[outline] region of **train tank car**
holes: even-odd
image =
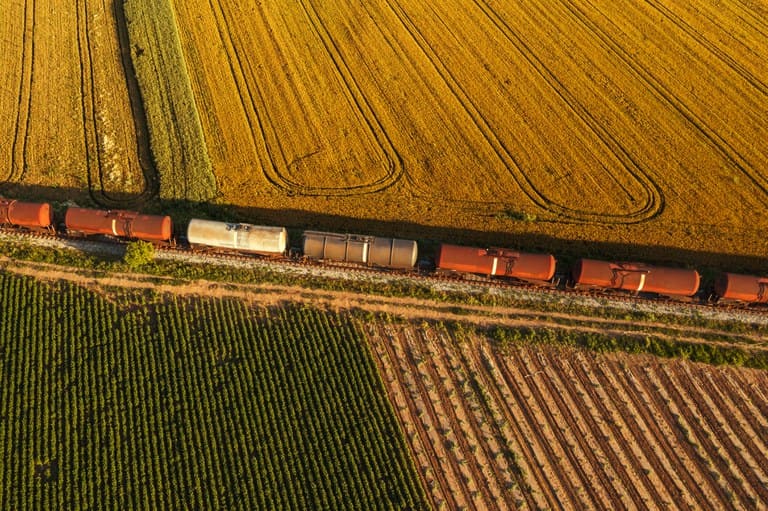
[[[752,303],[768,303],[768,278],[748,275],[729,273],[722,273],[715,281],[714,288],[714,292],[718,299],[725,301],[732,301]]]
[[[53,221],[53,212],[49,203],[34,203],[22,202],[17,200],[0,198],[0,225],[10,225],[16,227],[22,227],[34,230],[48,230],[52,229]]]
[[[609,262],[586,259],[580,259],[572,268],[571,274],[573,283],[576,287],[589,287],[607,289],[623,290],[638,293],[653,293],[665,296],[693,296],[698,291],[700,283],[700,277],[697,271],[692,270],[662,267],[657,267],[641,263],[621,262]]]
[[[198,219],[191,219],[187,229],[187,240],[191,246],[203,245],[211,247],[270,256],[282,255],[286,251],[288,243],[288,234],[286,229],[282,227],[260,226],[243,223],[230,223]]]
[[[99,210],[69,207],[65,216],[65,225],[69,233],[88,235],[108,235],[131,239],[136,239],[154,242],[163,242],[171,240],[172,232],[172,219],[168,216],[144,215],[134,211],[114,210]]]
[[[412,268],[416,263],[418,255],[417,243],[412,240],[406,240],[360,235],[305,231],[303,238],[303,255],[309,259],[339,261],[391,268],[404,269]]]
[[[435,259],[435,264],[438,271],[444,271],[514,278],[519,280],[541,282],[549,281],[554,277],[556,262],[554,256],[547,254],[537,254],[527,253],[501,248],[492,248],[486,249],[446,244],[440,244]]]

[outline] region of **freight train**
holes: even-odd
[[[698,298],[730,303],[755,304],[768,304],[768,277],[738,274],[725,272],[718,276],[710,293],[702,291],[700,274],[696,270],[655,266],[636,262],[614,262],[580,258],[572,265],[564,287],[594,290],[605,293],[618,292],[636,295],[641,294],[687,300]],[[527,253],[506,248],[480,248],[441,243],[436,250],[431,271],[438,275],[469,275],[510,280],[531,285],[555,287],[556,258],[550,254]],[[411,240],[364,235],[306,231],[302,234],[302,245],[298,256],[313,261],[344,263],[396,270],[414,270],[418,260],[418,242]],[[287,228],[197,219],[191,219],[182,242],[188,249],[251,254],[269,257],[288,257],[290,251]],[[101,210],[71,207],[65,212],[63,229],[68,236],[102,236],[126,240],[143,240],[158,244],[175,244],[171,216],[149,215],[123,210]],[[52,207],[46,203],[30,203],[0,198],[0,226],[24,230],[55,232]]]

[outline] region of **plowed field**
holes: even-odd
[[[92,192],[95,197],[107,202],[121,192],[140,195],[145,189],[141,158],[148,162],[146,148],[138,144],[136,123],[142,123],[141,104],[131,104],[128,91],[134,76],[122,58],[115,2],[92,0],[61,1],[55,0],[11,0],[0,3],[0,52],[3,64],[0,69],[0,131],[4,134],[0,146],[0,179],[6,185],[16,183],[49,187],[63,187]]]
[[[414,454],[421,475],[436,509],[506,509],[524,507],[537,509],[755,509],[768,505],[768,447],[765,440],[768,429],[768,379],[764,372],[663,361],[649,357],[620,355],[598,356],[581,351],[517,346],[502,353],[478,335],[457,335],[440,326],[419,327],[377,323],[366,329],[379,367]]]
[[[766,226],[763,211],[768,202],[768,153],[761,141],[768,135],[765,105],[768,88],[766,3],[735,0],[699,2],[690,6],[667,0],[609,2],[594,0],[516,2],[488,0],[430,2],[405,0],[260,2],[253,0],[199,0],[176,3],[179,26],[216,172],[227,202],[262,208],[287,208],[307,212],[307,218],[289,217],[299,225],[318,212],[350,217],[395,221],[402,234],[421,234],[419,225],[529,234],[763,256],[768,246],[759,232]],[[468,233],[464,236],[498,240],[498,234]]]

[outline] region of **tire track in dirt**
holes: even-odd
[[[662,508],[674,502],[675,498],[669,492],[674,488],[682,488],[682,483],[673,480],[658,460],[654,456],[652,450],[648,457],[641,447],[649,443],[640,431],[640,427],[634,418],[636,416],[625,404],[622,410],[608,395],[597,377],[596,360],[594,356],[589,357],[577,352],[572,361],[562,361],[568,364],[572,378],[578,381],[581,387],[596,410],[604,427],[611,432],[604,437],[612,438],[616,445],[608,447],[606,452],[611,458],[613,467],[622,467],[626,477],[623,482],[631,489],[639,481],[643,488],[643,492],[648,495],[658,509]],[[649,505],[640,495],[640,500],[634,500],[638,507]],[[653,466],[654,470],[649,470],[647,466]],[[588,362],[582,359],[588,357]]]
[[[387,4],[461,105],[497,156],[506,167],[520,189],[535,206],[554,215],[559,221],[568,220],[584,223],[612,223],[623,224],[644,222],[660,214],[664,206],[663,194],[658,186],[597,122],[584,122],[610,149],[625,166],[644,192],[644,196],[637,201],[641,203],[635,210],[613,215],[596,214],[586,211],[572,208],[554,201],[537,188],[532,180],[519,166],[514,157],[465,90],[409,15],[396,0],[386,0]],[[537,74],[546,80],[568,107],[583,119],[595,120],[564,88],[537,58],[522,45],[522,41],[508,28],[504,29],[504,24],[491,8],[474,0],[475,4],[528,62]]]
[[[676,447],[670,441],[674,436],[669,423],[663,415],[651,396],[640,386],[630,367],[620,367],[614,360],[602,364],[597,364],[598,378],[602,384],[615,391],[616,395],[626,396],[627,400],[623,402],[615,401],[619,406],[627,411],[623,416],[633,418],[641,431],[645,431],[645,436],[652,448],[647,450],[656,473],[679,482],[673,486],[680,491],[680,497],[687,499],[695,499],[696,504],[685,502],[690,509],[705,509],[711,506],[715,499],[710,489],[703,486],[700,474],[694,474],[689,471],[691,464],[684,452],[681,457]],[[637,434],[633,427],[632,432]]]
[[[761,92],[764,96],[768,96],[768,85],[757,77],[728,54],[710,41],[698,31],[667,7],[655,0],[643,0],[660,14],[665,17],[693,40],[735,71],[756,89]]]
[[[377,341],[375,345],[384,352],[377,352],[377,364],[393,368],[389,373],[396,381],[399,392],[405,402],[408,416],[404,418],[398,409],[398,414],[402,423],[406,422],[414,427],[419,438],[418,443],[424,450],[430,466],[440,488],[439,494],[450,509],[457,509],[459,505],[455,497],[453,488],[449,483],[443,471],[436,449],[419,416],[419,407],[409,389],[410,385],[404,377],[412,372],[404,365],[404,359],[398,356],[393,347],[398,342],[396,334],[391,326],[378,326],[374,336]],[[420,471],[424,487],[435,509],[440,509],[440,502],[437,498],[434,490],[425,479],[424,472]],[[412,452],[416,452],[413,439],[409,441]],[[380,331],[384,329],[384,334]]]
[[[32,95],[32,87],[34,71],[35,44],[34,40],[36,21],[36,0],[22,0],[24,4],[23,14],[24,20],[22,36],[23,40],[21,60],[21,70],[18,91],[18,105],[12,144],[10,172],[6,178],[5,182],[22,182],[26,171],[26,158],[29,139],[29,134],[31,119]]]
[[[669,390],[679,409],[683,411],[690,425],[697,424],[696,430],[702,434],[698,437],[704,439],[705,450],[711,457],[712,462],[721,468],[721,473],[728,479],[728,486],[738,494],[740,500],[747,509],[751,508],[757,502],[757,496],[749,492],[761,483],[754,484],[754,469],[748,465],[748,461],[738,454],[742,450],[730,439],[725,431],[726,422],[715,407],[711,406],[686,375],[680,375],[677,369],[665,364],[654,372],[664,386]],[[730,463],[734,461],[735,467]]]
[[[677,401],[668,393],[675,389],[665,389],[656,377],[654,367],[646,366],[637,370],[637,375],[633,375],[633,380],[650,400],[657,413],[662,414],[664,427],[668,429],[668,434],[675,438],[681,449],[680,455],[684,455],[689,463],[683,463],[685,469],[698,474],[699,484],[706,484],[720,502],[719,506],[726,508],[733,507],[733,502],[727,488],[720,483],[723,479],[723,475],[712,465],[705,467],[707,463],[707,452],[702,450],[700,432],[691,421],[685,409],[680,408]],[[713,506],[711,500],[705,508]]]
[[[590,33],[637,77],[639,81],[645,83],[650,91],[682,119],[696,130],[703,141],[719,154],[726,161],[729,166],[746,177],[755,188],[760,191],[762,196],[761,202],[768,207],[768,178],[749,169],[760,167],[750,165],[736,149],[714,130],[710,127],[675,94],[658,79],[644,66],[635,59],[617,42],[589,17],[584,8],[577,6],[573,0],[564,0],[563,4],[570,14],[583,25],[586,30]],[[604,15],[596,5],[589,0],[583,0],[589,5],[592,12],[599,13],[609,24],[614,25],[609,16]]]

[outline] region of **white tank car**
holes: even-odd
[[[203,245],[223,249],[267,255],[279,255],[284,253],[288,245],[288,236],[287,231],[284,227],[261,226],[242,223],[231,223],[197,219],[191,219],[187,231],[187,240],[191,246]]]

